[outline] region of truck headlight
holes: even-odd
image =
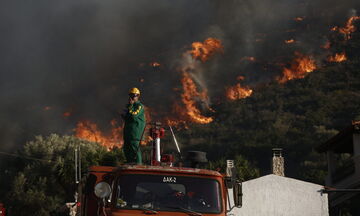
[[[103,198],[101,199],[108,197],[111,193],[111,188],[109,184],[105,182],[101,182],[97,184],[96,185],[94,189],[94,191],[95,195],[99,198]]]

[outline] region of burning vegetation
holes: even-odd
[[[186,59],[189,54],[193,60],[185,62],[182,68],[182,75],[181,82],[182,88],[181,99],[182,105],[176,105],[177,116],[184,119],[180,119],[175,117],[167,118],[167,124],[176,126],[180,124],[186,125],[187,121],[200,124],[206,124],[212,122],[214,118],[204,116],[199,107],[205,104],[209,111],[213,111],[208,105],[208,100],[207,89],[198,90],[198,86],[192,77],[191,72],[196,69],[194,65],[196,60],[200,60],[200,62],[205,62],[217,52],[223,52],[223,47],[220,40],[213,38],[208,38],[203,43],[199,42],[194,42],[192,45],[192,50],[186,52],[182,57]],[[74,133],[79,138],[94,142],[97,142],[109,149],[110,149],[116,146],[122,146],[123,142],[122,137],[122,127],[116,127],[117,123],[114,119],[111,123],[112,129],[110,135],[105,135],[99,130],[97,125],[89,121],[82,121],[78,123]],[[151,62],[149,66],[158,67],[161,65],[157,62]],[[147,111],[147,121],[150,121],[149,114]]]
[[[293,19],[296,20],[294,21],[300,22],[304,20],[306,18],[304,17],[297,17]]]
[[[242,87],[239,82],[234,86],[230,86],[232,87],[227,88],[226,93],[226,97],[230,100],[236,100],[245,98],[251,96],[251,95],[253,92],[253,90],[248,87]]]
[[[200,111],[197,107],[197,102],[202,101],[204,101],[208,99],[207,93],[206,89],[201,92],[198,91],[195,83],[192,79],[189,73],[185,72],[184,72],[181,80],[183,88],[183,92],[181,95],[181,100],[185,107],[185,112],[192,122],[203,124],[205,124],[209,123],[213,121],[213,117],[207,117],[202,115]]]
[[[278,82],[280,83],[284,83],[290,80],[295,79],[303,78],[309,73],[316,69],[316,66],[315,61],[312,56],[306,56],[296,51],[295,55],[296,57],[291,64],[290,68],[284,68],[283,71],[282,77],[278,78]]]
[[[213,121],[213,117],[204,115],[203,112],[207,111],[214,112],[209,105],[209,100],[208,91],[204,84],[199,84],[198,70],[200,66],[217,53],[224,53],[224,48],[221,41],[215,38],[209,38],[202,42],[193,42],[191,46],[192,49],[187,51],[182,55],[185,60],[181,67],[181,88],[180,101],[175,102],[174,108],[175,116],[165,118],[168,125],[176,126],[184,125],[186,129],[188,122],[200,124],[207,124]],[[122,145],[122,128],[117,125],[116,120],[111,122],[112,128],[110,134],[106,135],[99,130],[97,125],[89,121],[83,121],[78,123],[75,132],[77,137],[91,141],[100,143],[108,149]],[[275,79],[280,83],[284,83],[290,80],[303,78],[309,73],[317,69],[317,67],[314,56],[310,55],[305,55],[299,52],[295,52],[295,57],[288,67],[283,66],[282,75]],[[232,101],[246,98],[252,96],[253,89],[247,86],[238,83],[225,89],[225,93],[226,99]],[[354,16],[347,21],[345,27],[335,27],[331,30],[344,34],[347,40],[351,38],[351,34],[356,30],[353,24],[354,21],[360,19],[360,17]],[[333,62],[340,62],[348,60],[344,51],[328,57],[326,61]],[[255,62],[257,57],[251,56],[245,56],[240,59],[240,62]],[[324,44],[319,47],[329,50],[332,44],[328,39]],[[160,63],[156,62],[151,62],[150,67],[160,67]],[[292,38],[283,42],[289,44],[297,42]],[[65,112],[62,116],[67,117],[71,116],[71,112]],[[296,21],[303,21],[304,17],[297,17]],[[244,80],[244,76],[240,76],[236,79],[240,81]],[[45,107],[44,110],[49,110],[51,107]],[[145,82],[142,77],[139,82]],[[284,64],[276,64],[279,65],[286,65]]]
[[[229,87],[226,90],[226,98],[229,100],[237,100],[245,98],[251,96],[251,95],[253,92],[254,91],[247,86],[244,87],[239,84],[241,83],[237,83],[236,85]],[[237,79],[239,81],[241,81],[245,79],[245,77],[243,76],[238,76]]]
[[[110,135],[104,135],[104,133],[103,132],[99,130],[98,126],[96,124],[86,120],[86,121],[79,121],[75,130],[75,136],[82,139],[93,142],[95,142],[99,143],[104,146],[108,149],[111,149],[115,147],[121,147],[123,143],[122,132],[122,128],[121,126],[117,126],[117,122],[115,119],[110,122],[112,127]]]
[[[203,70],[205,68],[203,63],[207,62],[217,53],[224,53],[224,48],[221,40],[211,37],[201,42],[192,42],[190,50],[185,51],[182,56],[182,62],[180,68],[181,76],[180,81],[181,87],[178,88],[180,100],[176,100],[173,106],[174,108],[172,117],[167,116],[163,120],[168,124],[174,126],[184,125],[186,129],[188,122],[200,124],[209,124],[215,119],[205,113],[216,112],[210,108],[208,92],[205,82],[202,78],[206,74]],[[276,63],[277,67],[282,68],[282,75],[275,78],[279,83],[284,83],[290,80],[303,78],[308,74],[314,71],[317,67],[315,59],[317,57],[311,54],[305,55],[296,50],[294,59],[289,63]],[[118,146],[122,146],[122,132],[120,127],[112,123],[111,134],[105,135],[99,130],[97,125],[88,121],[84,121],[77,124],[76,132],[76,136],[83,139],[100,143],[109,149]],[[244,76],[238,76],[236,84],[225,89],[225,99],[232,101],[246,98],[252,95],[253,89],[248,86],[243,85],[240,81],[244,80]],[[348,19],[344,27],[334,27],[331,31],[336,31],[344,35],[346,40],[351,39],[351,35],[356,29],[354,25],[355,21],[360,19],[360,16],[354,16]],[[330,55],[326,60],[329,62],[341,62],[347,60],[345,52]],[[239,64],[245,64],[249,65],[248,62],[253,62],[259,64],[263,61],[257,61],[258,56],[243,56],[240,60]],[[326,50],[326,52],[330,52],[331,45],[335,42],[327,39],[320,47]],[[290,37],[289,39],[282,41],[286,44],[293,44],[298,41]],[[148,66],[160,69],[160,63],[153,61]],[[303,22],[306,16],[293,18],[297,22]],[[72,113],[64,113],[64,117],[69,117]],[[140,83],[145,82],[142,76],[139,80]],[[297,28],[287,32],[297,32]],[[255,42],[264,41],[263,37],[261,40],[255,40]],[[322,62],[323,57],[316,59]],[[263,33],[262,37],[267,36]]]
[[[215,53],[219,52],[223,52],[223,46],[220,40],[215,38],[209,38],[202,42],[193,42],[192,45],[192,49],[193,50],[189,51],[192,55],[194,59],[198,59],[202,61],[202,62],[206,62],[209,58],[210,57],[214,55]]]
[[[209,38],[202,42],[196,42],[192,43],[192,50],[187,51],[183,54],[184,62],[181,68],[182,75],[181,82],[182,88],[181,99],[182,105],[176,107],[176,111],[179,116],[184,116],[186,120],[194,123],[203,124],[207,124],[213,121],[213,117],[208,117],[202,114],[200,107],[204,107],[210,111],[214,111],[209,107],[209,100],[207,90],[204,86],[201,86],[202,89],[199,91],[200,87],[194,80],[195,74],[197,69],[196,64],[197,64],[196,60],[199,60],[203,63],[209,60],[214,54],[219,53],[223,53],[223,47],[222,43],[219,39],[213,38]],[[186,122],[184,119],[180,120],[174,120],[174,118],[170,121],[174,126],[174,122]],[[190,53],[192,60],[187,59]]]
[[[150,66],[155,67],[159,67],[160,65],[161,64],[157,62],[154,62],[150,63]]]
[[[329,62],[342,62],[347,60],[347,58],[345,52],[341,52],[343,53],[336,53],[335,56],[329,56],[328,59]]]
[[[356,31],[356,27],[354,25],[354,21],[360,20],[360,16],[351,16],[347,21],[344,27],[340,27],[336,26],[331,29],[333,31],[337,31],[343,34],[345,39],[347,40],[351,39],[351,34]]]
[[[295,40],[294,39],[291,39],[283,41],[287,44],[295,43]]]

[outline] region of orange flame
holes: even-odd
[[[299,22],[304,20],[306,18],[304,17],[298,17],[294,18],[295,21],[299,21]]]
[[[277,78],[279,83],[284,83],[290,80],[295,79],[304,78],[306,74],[311,72],[316,69],[316,65],[315,62],[311,56],[305,56],[300,53],[296,52],[295,55],[297,56],[292,63],[290,68],[284,68],[283,70],[283,74],[281,78]]]
[[[183,76],[181,80],[183,88],[183,92],[181,96],[182,101],[185,106],[185,112],[190,119],[192,121],[196,123],[205,124],[209,123],[213,121],[213,117],[207,117],[202,115],[200,111],[196,106],[196,99],[202,100],[206,100],[207,98],[207,91],[205,90],[201,92],[198,91],[196,85],[192,79],[189,73],[185,72],[183,72]]]
[[[182,75],[181,81],[182,87],[181,100],[183,107],[175,103],[174,111],[184,118],[180,120],[169,119],[167,120],[169,124],[177,126],[181,124],[186,127],[186,121],[190,121],[196,123],[202,124],[206,124],[212,122],[213,118],[202,115],[200,110],[197,106],[199,102],[206,104],[208,110],[213,111],[207,104],[208,98],[206,89],[199,91],[196,84],[191,76],[191,71],[196,71],[196,62],[192,60],[193,61],[183,61],[186,63],[181,67]],[[219,39],[213,38],[207,38],[203,43],[197,42],[192,43],[192,49],[184,53],[183,58],[186,60],[191,54],[192,59],[199,59],[203,62],[207,61],[213,55],[218,52],[223,52],[223,47],[222,43]]]
[[[336,26],[330,29],[332,31],[336,31],[340,28]]]
[[[75,136],[82,139],[92,142],[96,142],[102,145],[108,149],[110,149],[116,146],[121,147],[123,143],[122,134],[122,129],[121,127],[117,127],[117,121],[112,119],[111,123],[112,127],[112,131],[110,136],[106,136],[99,130],[97,125],[96,124],[89,121],[79,121],[75,130]]]
[[[150,63],[150,66],[155,67],[159,67],[160,65],[161,64],[157,62],[154,62]]]
[[[356,31],[356,29],[354,25],[353,26],[354,21],[359,20],[360,20],[360,16],[351,16],[347,21],[344,27],[337,27],[337,26],[332,28],[331,30],[333,31],[337,31],[337,29],[340,33],[344,34],[345,39],[347,40],[351,39],[351,34]]]
[[[240,83],[239,83],[234,86],[229,87],[226,91],[226,97],[230,100],[236,100],[245,98],[251,96],[251,95],[253,92],[253,90],[248,87],[241,87]]]
[[[207,38],[203,43],[199,42],[193,42],[192,45],[192,49],[193,50],[189,51],[192,55],[194,59],[199,59],[203,62],[207,61],[214,53],[223,51],[223,46],[220,40],[219,39],[211,38]]]
[[[291,39],[283,41],[287,44],[294,43],[296,41],[294,39]]]
[[[329,62],[339,62],[346,61],[347,59],[345,52],[341,52],[343,53],[336,53],[335,56],[330,56],[328,59]]]

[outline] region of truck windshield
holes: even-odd
[[[221,203],[219,182],[213,179],[209,179],[192,177],[177,176],[157,175],[149,175],[131,174],[120,176],[114,190],[117,190],[116,195],[116,207],[126,209],[149,209],[157,211],[178,211],[183,209],[201,213],[221,213]]]

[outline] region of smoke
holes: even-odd
[[[359,9],[359,3],[349,0],[340,3],[336,1],[278,0],[273,1],[257,0],[248,1],[192,0],[175,1],[167,0],[150,1],[146,0],[89,0],[35,1],[10,0],[3,1],[0,10],[0,120],[0,149],[16,148],[35,135],[53,133],[72,134],[77,121],[87,119],[94,121],[106,130],[111,119],[118,118],[127,100],[127,89],[136,86],[142,90],[142,101],[150,108],[155,119],[164,117],[171,112],[171,104],[179,99],[181,74],[178,69],[180,61],[195,61],[191,59],[183,60],[183,53],[190,49],[190,43],[212,37],[220,39],[224,45],[224,54],[215,56],[206,63],[192,62],[196,65],[191,75],[199,86],[209,90],[210,98],[223,98],[225,86],[234,84],[237,76],[244,75],[248,85],[271,80],[281,72],[276,64],[280,62],[289,62],[295,49],[306,53],[315,52],[324,41],[331,26],[343,24],[348,16]],[[258,61],[254,63],[245,63],[240,60],[246,56],[254,56]],[[293,38],[299,42],[288,46],[282,41]],[[160,67],[153,67],[149,64],[155,61],[160,63]],[[300,16],[305,18],[299,23],[293,19]]]

